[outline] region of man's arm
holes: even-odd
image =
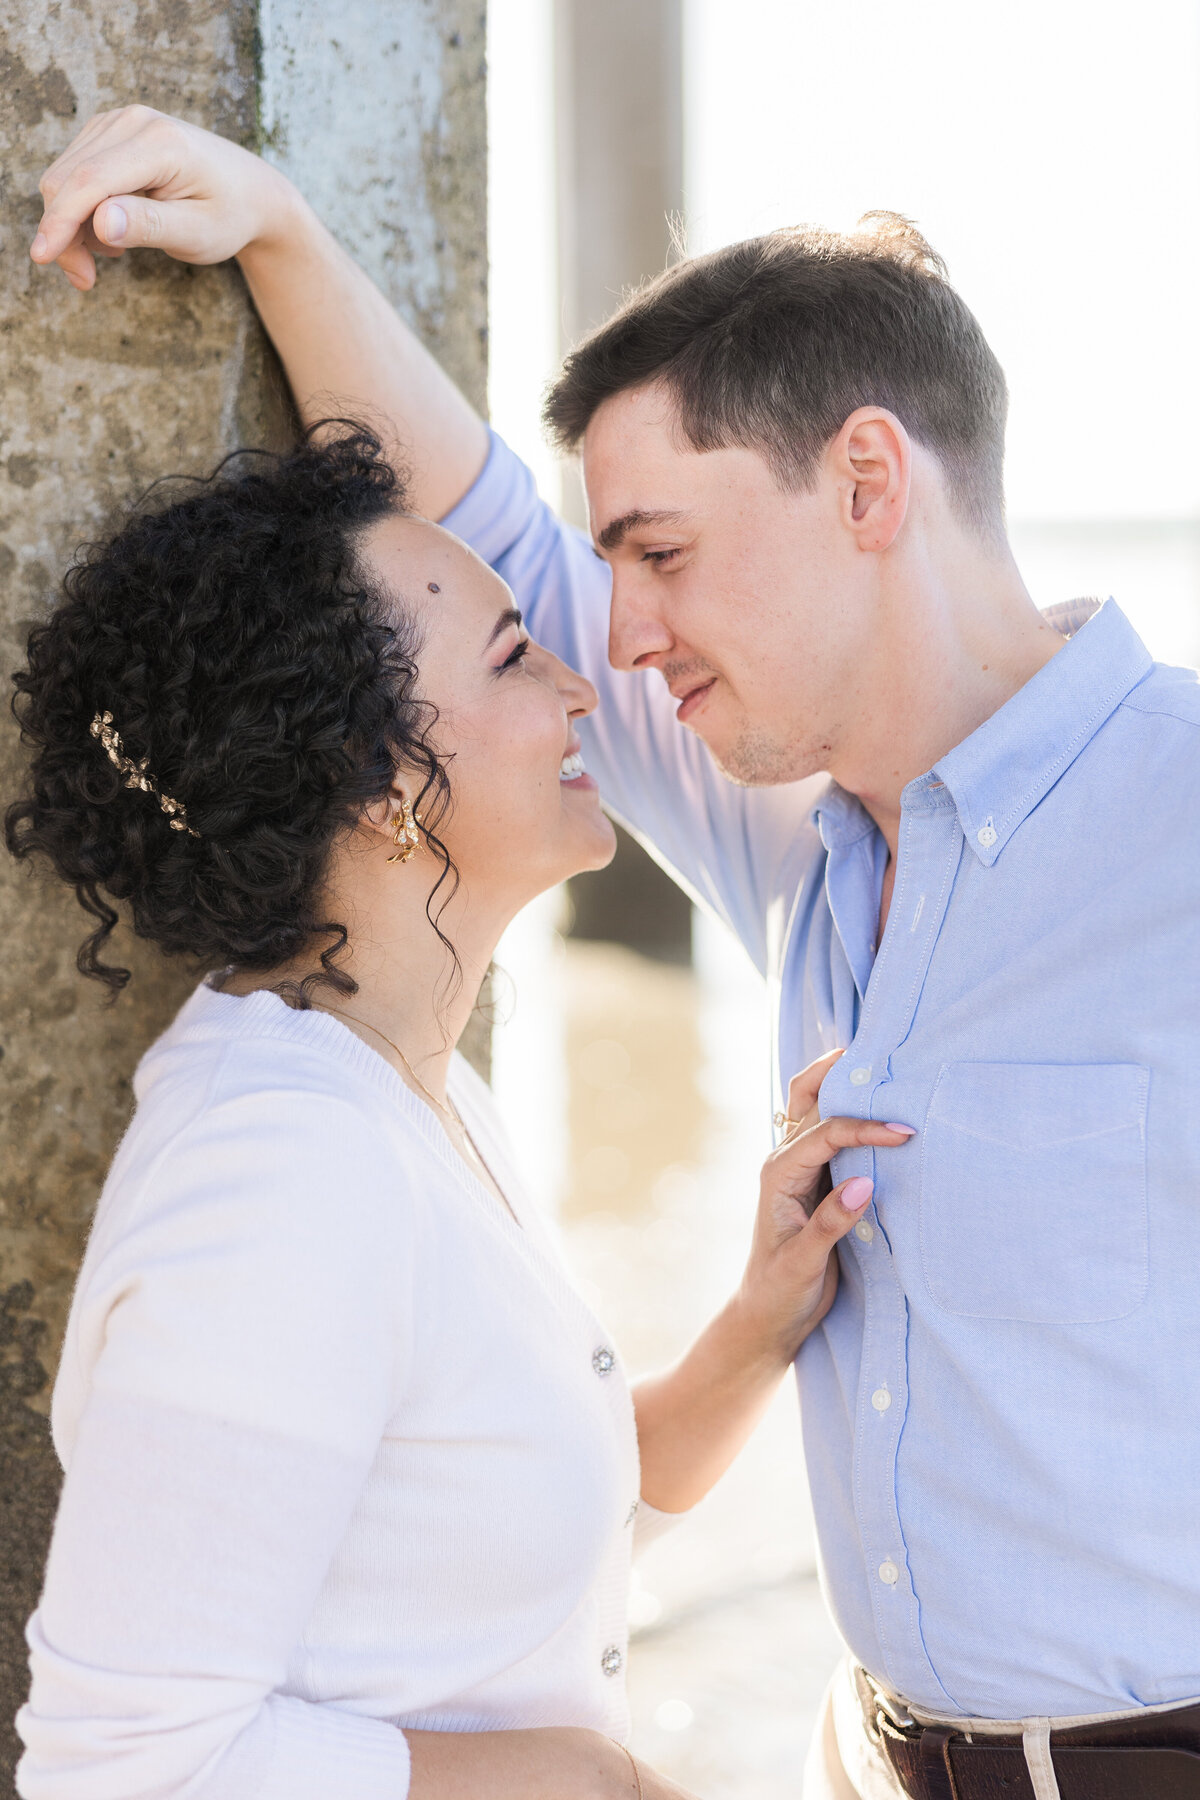
[[[538,494],[531,472],[497,437],[482,476],[442,523],[472,546],[508,582],[535,638],[594,683],[600,705],[578,724],[586,765],[599,783],[603,802],[700,902],[730,925],[760,969],[766,968],[768,917],[774,901],[786,896],[787,908],[823,853],[809,814],[825,779],[759,789],[738,788],[721,776],[702,742],[677,722],[673,697],[658,672],[615,670],[607,657],[611,573],[585,535],[560,519]]]

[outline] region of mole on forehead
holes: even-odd
[[[427,590],[435,595],[440,592],[440,586],[434,582],[429,582],[427,585]]]

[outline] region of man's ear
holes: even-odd
[[[895,415],[880,407],[862,407],[849,416],[827,452],[828,465],[839,490],[843,523],[856,539],[859,549],[869,552],[885,551],[893,543],[907,515],[912,475],[912,445],[907,431]]]

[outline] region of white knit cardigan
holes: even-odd
[[[140,1063],[136,1111],[105,1186],[76,1290],[52,1408],[53,1437],[67,1473],[41,1602],[28,1627],[33,1690],[20,1715],[19,1795],[37,1800],[404,1800],[410,1772],[404,1728],[457,1731],[572,1724],[625,1736],[626,1585],[639,1486],[635,1423],[626,1377],[605,1332],[573,1287],[545,1227],[523,1198],[486,1086],[456,1057],[449,1089],[521,1222],[515,1224],[457,1154],[436,1118],[382,1058],[330,1015],[291,1010],[275,995],[226,996],[203,984]]]

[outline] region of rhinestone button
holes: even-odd
[[[616,1646],[609,1646],[602,1654],[600,1666],[604,1675],[611,1678],[617,1676],[623,1668],[624,1658],[622,1651]]]
[[[615,1357],[612,1350],[606,1346],[600,1346],[595,1349],[592,1356],[592,1366],[595,1373],[602,1378],[608,1376],[612,1371],[615,1365]]]

